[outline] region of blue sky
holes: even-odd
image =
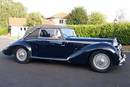
[[[48,17],[56,14],[62,12],[68,13],[72,11],[71,10],[75,7],[77,7],[81,6],[85,8],[88,14],[90,14],[92,12],[99,12],[103,13],[106,17],[108,22],[113,22],[113,21],[116,16],[116,15],[120,14],[120,10],[121,8],[122,12],[125,16],[126,20],[130,21],[130,0],[13,0],[16,2],[21,2],[27,9],[28,13],[33,12],[38,12],[42,13],[45,17]]]

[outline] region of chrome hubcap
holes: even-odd
[[[93,61],[95,67],[102,70],[105,69],[107,69],[110,65],[110,59],[109,58],[106,54],[100,53],[96,55],[95,54]]]
[[[23,48],[19,48],[21,49],[18,49],[16,54],[17,58],[19,61],[23,61],[26,60],[27,56],[27,54],[26,50],[23,49]]]

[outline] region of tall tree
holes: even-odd
[[[28,14],[27,19],[27,25],[30,26],[41,25],[44,17],[38,12],[35,12]]]
[[[98,24],[102,24],[106,23],[106,19],[104,15],[102,13],[98,12],[92,12],[94,13],[90,13],[92,14],[88,16],[88,24],[93,24],[94,25]]]
[[[7,27],[8,26],[8,22],[9,12],[8,14],[9,8],[9,4],[13,3],[12,2],[12,0],[0,0],[0,27]]]
[[[13,2],[13,0],[0,0],[0,27],[8,27],[8,18],[11,17],[26,17],[26,10],[24,6],[20,3]]]
[[[87,24],[88,19],[87,14],[84,8],[80,7],[75,7],[77,8],[74,8],[68,16],[67,19],[67,24],[75,24],[73,25],[82,24]]]
[[[17,17],[21,18],[26,17],[27,14],[26,9],[20,2],[15,2],[17,3],[13,3],[10,8],[10,12],[9,10],[11,17]]]

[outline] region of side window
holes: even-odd
[[[19,29],[22,31],[22,28]]]
[[[26,28],[24,28],[24,31],[26,31]]]
[[[61,38],[61,34],[59,30],[60,29],[41,29],[40,36],[40,37],[53,38]]]
[[[46,31],[48,30],[41,30],[40,35],[40,37],[50,37],[50,34]]]
[[[38,37],[39,34],[39,29],[28,29],[25,34],[24,36],[28,35],[26,38],[35,38],[35,37]],[[29,32],[33,32],[30,35]],[[29,35],[28,34],[29,34]]]

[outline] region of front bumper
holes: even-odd
[[[119,65],[120,66],[124,65],[124,64],[126,60],[126,55],[124,54],[122,54],[122,58],[120,58],[118,66]]]
[[[126,56],[123,52],[122,49],[122,45],[120,43],[117,48],[118,49],[118,53],[119,59],[118,65],[121,66],[125,64],[127,56],[126,58]]]

